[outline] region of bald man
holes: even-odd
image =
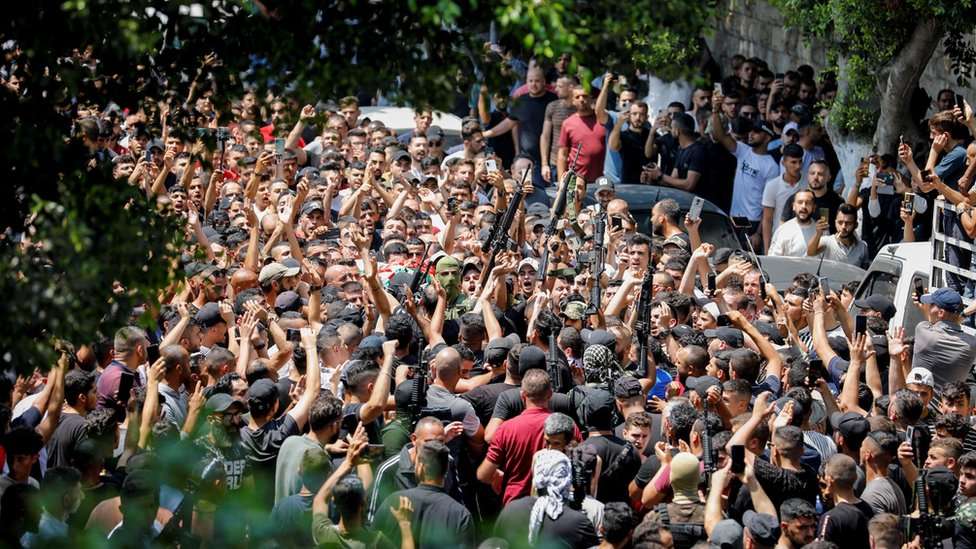
[[[234,291],[234,294],[237,295],[241,292],[248,289],[258,287],[258,278],[257,274],[250,270],[245,268],[240,268],[235,271],[231,278],[230,283]]]
[[[453,393],[461,376],[461,356],[456,350],[450,347],[445,347],[436,354],[431,363],[431,370],[434,376],[433,383],[429,386],[427,394],[427,403],[429,408],[449,410],[452,421],[462,421],[464,433],[471,448],[480,450],[484,440],[484,430],[471,403]]]
[[[414,488],[419,484],[415,472],[418,451],[431,441],[436,441],[447,444],[451,439],[441,420],[430,416],[420,418],[410,438],[410,442],[402,448],[400,452],[386,460],[376,469],[375,478],[371,491],[367,509],[367,519],[371,522],[379,505],[391,494],[396,491]],[[445,491],[460,503],[463,503],[461,493],[456,481],[455,462],[450,458],[448,468],[448,473],[445,477]]]

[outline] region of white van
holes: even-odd
[[[929,288],[932,263],[932,246],[931,242],[893,244],[884,246],[875,257],[856,292],[856,298],[860,299],[872,295],[882,295],[891,299],[898,311],[890,323],[891,328],[900,326],[905,328],[906,334],[913,335],[916,324],[924,319],[919,308],[913,304],[914,281],[921,280],[924,288]],[[857,314],[857,308],[852,305],[852,314]]]

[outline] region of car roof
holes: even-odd
[[[415,112],[412,107],[361,107],[362,116],[367,117],[371,120],[380,120],[388,127],[401,132],[409,131],[415,128],[414,118]],[[462,122],[461,118],[453,114],[434,111],[432,125],[440,127],[447,134],[455,134],[460,135]]]

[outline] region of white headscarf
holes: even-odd
[[[533,469],[533,486],[540,495],[531,510],[529,522],[529,535],[528,540],[530,544],[536,543],[543,521],[546,514],[552,520],[556,519],[562,514],[564,503],[571,498],[572,484],[572,467],[569,458],[561,452],[552,450],[541,450],[535,454],[535,461]]]

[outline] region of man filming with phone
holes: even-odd
[[[836,214],[835,223],[836,233],[822,236],[829,231],[829,222],[827,218],[821,217],[816,224],[816,230],[807,247],[807,256],[815,256],[822,254],[825,259],[842,262],[862,268],[866,268],[870,260],[867,245],[864,241],[858,238],[855,232],[858,226],[857,211],[853,206],[845,203],[840,206]]]

